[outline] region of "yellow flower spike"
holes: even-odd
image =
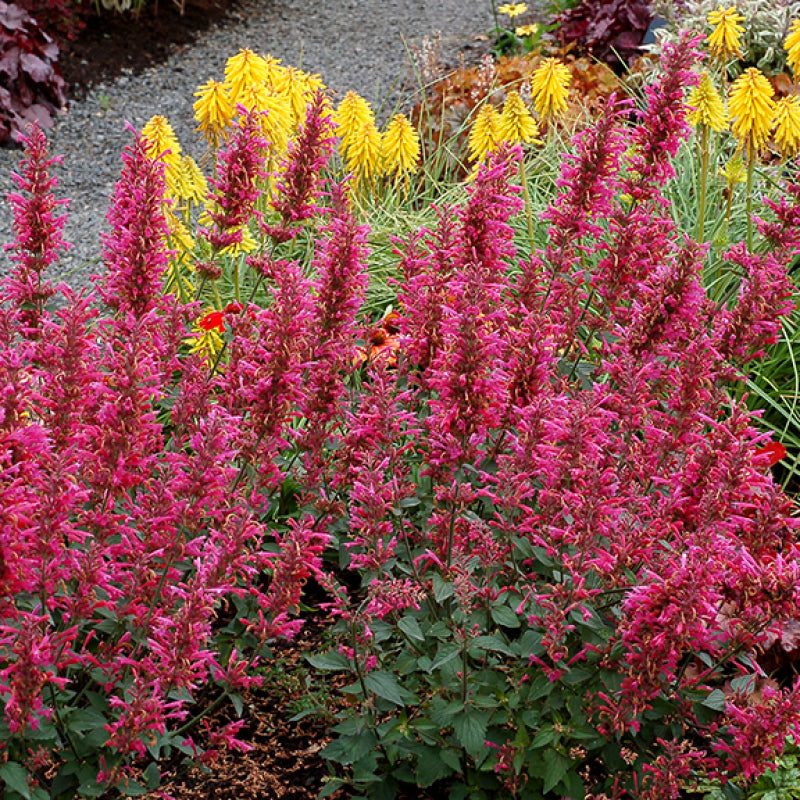
[[[498,8],[499,13],[507,15],[513,20],[515,18],[525,13],[529,9],[525,3],[514,3],[516,4],[507,3]]]
[[[387,173],[396,171],[400,173],[417,173],[420,150],[420,142],[418,134],[404,114],[397,114],[391,120],[383,136],[382,147],[382,154],[384,169]]]
[[[181,160],[181,162],[177,196],[182,200],[190,202],[196,205],[202,205],[207,197],[208,189],[206,181],[200,169],[194,159],[189,156],[184,156]]]
[[[712,32],[707,38],[709,52],[713,57],[724,59],[740,54],[741,34],[745,31],[741,24],[746,19],[738,13],[735,5],[726,9],[721,4],[717,10],[709,13],[708,18],[708,24],[714,28]]]
[[[800,96],[790,95],[777,100],[774,124],[774,141],[783,157],[794,157],[800,148]]]
[[[507,96],[500,116],[498,132],[499,141],[513,144],[519,142],[528,143],[535,142],[539,132],[534,118],[516,91],[511,91]]]
[[[287,98],[294,124],[296,125],[305,121],[307,105],[309,100],[307,95],[306,84],[300,71],[293,67],[285,69],[276,88],[277,92]]]
[[[800,19],[792,22],[788,34],[784,43],[784,48],[787,53],[787,63],[792,67],[793,73],[793,78],[795,82],[800,81]]]
[[[265,98],[264,108],[260,110],[267,112],[262,119],[262,129],[271,146],[272,155],[281,155],[286,151],[289,138],[295,127],[290,101],[287,96],[280,94],[271,94]]]
[[[333,120],[341,140],[340,147],[342,154],[346,156],[351,144],[366,123],[370,122],[374,125],[374,116],[368,102],[354,92],[350,91],[346,94],[333,115]]]
[[[195,246],[195,241],[188,229],[178,217],[171,210],[167,212],[166,217],[169,233],[170,245],[172,249],[176,251],[176,258],[180,259],[183,254],[191,252]]]
[[[534,72],[531,78],[531,85],[534,107],[541,118],[547,119],[566,110],[567,106],[568,89],[571,82],[571,75],[569,69],[559,60],[555,58],[546,58]]]
[[[370,118],[363,122],[360,130],[354,134],[347,150],[347,169],[361,178],[366,180],[376,175],[379,171],[382,146],[382,138],[374,123]]]
[[[708,72],[702,72],[698,85],[694,87],[687,98],[686,105],[691,109],[687,116],[688,122],[695,127],[703,125],[720,133],[728,127],[728,114],[721,96],[710,77]]]
[[[487,102],[483,105],[474,122],[468,138],[468,147],[470,160],[481,161],[491,151],[496,148],[500,141],[500,115],[492,104]]]
[[[141,134],[148,143],[147,153],[153,159],[160,157],[164,165],[164,175],[167,186],[167,195],[177,196],[180,177],[181,163],[181,148],[173,129],[165,117],[157,115],[150,119],[142,129]]]
[[[750,67],[737,78],[731,87],[729,102],[733,133],[743,145],[746,141],[755,153],[764,147],[771,129],[777,105],[773,101],[774,91],[768,79],[756,67]]]
[[[234,107],[224,84],[210,79],[193,94],[199,99],[193,105],[195,119],[199,124],[197,130],[202,132],[211,147],[217,149],[220,143],[227,138],[227,130],[234,115]]]
[[[228,59],[225,70],[225,85],[229,92],[231,102],[234,107],[241,101],[246,92],[254,87],[259,87],[269,80],[272,67],[268,61],[246,48]]]

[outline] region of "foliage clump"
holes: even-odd
[[[0,1],[0,111],[0,145],[16,141],[27,125],[33,123],[48,129],[52,124],[53,115],[64,108],[67,102],[66,85],[56,64],[59,51],[57,44],[22,7]]]

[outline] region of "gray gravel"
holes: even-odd
[[[303,0],[252,0],[220,25],[201,35],[196,43],[173,54],[167,62],[138,75],[124,74],[112,82],[95,86],[85,99],[75,102],[48,134],[51,154],[64,155],[63,165],[55,171],[59,181],[58,196],[71,198],[65,237],[73,246],[61,260],[60,271],[74,287],[87,284],[90,275],[102,271],[100,235],[105,226],[105,211],[121,166],[120,151],[131,139],[124,126],[127,120],[139,130],[154,113],[168,117],[186,153],[199,157],[204,150],[192,117],[193,91],[209,79],[223,80],[225,60],[244,46],[320,75],[337,97],[352,89],[371,101],[383,120],[391,109],[408,101],[409,91],[401,86],[410,73],[408,51],[441,32],[441,61],[453,66],[459,52],[484,48],[479,39],[491,28],[490,0],[324,0],[314,3]],[[11,172],[18,164],[20,151],[0,150],[0,194],[4,199],[12,186]],[[5,199],[0,205],[0,243],[13,241],[12,216]],[[0,275],[9,269],[8,255],[0,249]]]

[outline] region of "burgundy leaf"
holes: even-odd
[[[49,80],[53,70],[52,65],[47,63],[37,56],[31,53],[23,53],[20,58],[20,63],[23,70],[34,81],[38,83],[44,83]]]

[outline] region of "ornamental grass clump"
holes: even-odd
[[[572,142],[537,230],[531,227],[522,159],[537,122],[513,100],[471,180],[424,209],[424,225],[396,224],[392,309],[367,305],[377,250],[364,183],[343,173],[333,154],[342,121],[320,89],[312,93],[277,154],[262,122],[271,112],[241,105],[247,79],[278,82],[279,64],[242,55],[226,77],[239,105],[219,143],[206,193],[188,161],[173,192],[165,178],[168,154],[134,131],[109,213],[99,297],[64,293],[59,310],[48,308],[48,276],[62,243],[44,139],[32,132],[13,203],[17,222],[15,264],[0,305],[0,617],[1,775],[9,797],[66,798],[158,790],[161,761],[183,754],[210,762],[221,746],[247,749],[245,700],[277,640],[295,636],[309,613],[332,617],[333,648],[310,657],[319,681],[332,671],[347,698],[324,753],[336,771],[323,793],[348,783],[350,794],[389,798],[421,786],[435,796],[674,799],[708,781],[753,780],[773,762],[800,721],[800,686],[789,677],[764,675],[760,655],[800,613],[800,554],[791,503],[769,474],[778,451],[741,398],[744,374],[773,342],[792,303],[785,266],[800,246],[800,188],[790,182],[754,222],[757,249],[735,240],[723,249],[729,289],[711,298],[702,281],[710,245],[692,240],[672,218],[667,191],[690,131],[684,97],[696,80],[694,42],[686,39],[665,51],[662,78],[646,90],[643,110],[613,96]],[[396,119],[393,144],[411,170],[412,136]],[[228,702],[235,720],[204,734],[205,717]],[[184,253],[172,216],[198,236]]]

